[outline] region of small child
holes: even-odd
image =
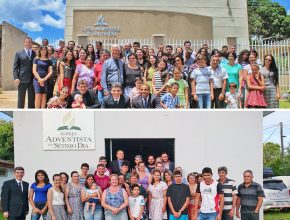
[[[85,203],[86,209],[87,213],[88,212],[90,205],[92,208],[91,213],[93,216],[96,206],[100,199],[100,194],[98,189],[97,188],[97,184],[93,183],[92,187],[90,188],[92,189],[86,189],[86,197],[87,197],[95,193],[96,193],[98,194],[94,197],[92,197]]]
[[[53,96],[55,97],[50,98],[47,104],[47,108],[52,109],[56,109],[60,108],[59,103],[59,97],[57,96]]]
[[[140,189],[139,185],[135,184],[132,184],[131,188],[131,192],[132,194],[129,198],[129,204],[128,211],[130,219],[131,220],[142,220],[143,218],[143,214],[145,206],[145,201],[143,196],[141,195],[140,194]]]
[[[135,82],[135,86],[131,91],[129,94],[130,100],[132,104],[132,100],[137,97],[141,94],[140,92],[141,86],[143,82],[142,78],[140,77],[136,77]]]
[[[179,84],[179,88],[177,96],[178,96],[180,101],[180,106],[181,104],[182,108],[187,108],[189,107],[189,103],[188,94],[189,86],[187,82],[187,81],[182,78],[182,74],[180,68],[176,67],[174,67],[173,70],[173,78],[169,79],[167,83],[168,87],[169,86],[174,82],[178,83]]]
[[[229,109],[237,109],[238,107],[239,100],[237,90],[236,92],[237,88],[237,84],[235,83],[230,83],[229,87],[230,89],[230,91],[226,93],[225,103],[227,104],[226,108]]]
[[[170,92],[167,93],[161,97],[161,101],[160,102],[161,106],[165,109],[172,109],[179,108],[180,104],[179,97],[177,95],[179,88],[179,84],[177,82],[173,82],[170,87],[171,87]]]
[[[83,104],[83,99],[82,95],[78,94],[75,94],[74,98],[74,102],[72,104],[72,108],[77,109],[85,109],[86,107],[84,103]]]

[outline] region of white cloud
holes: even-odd
[[[1,4],[0,11],[0,20],[4,20],[12,23],[22,25],[23,29],[31,31],[39,31],[43,30],[42,25],[46,25],[54,27],[59,29],[63,29],[65,24],[64,25],[65,11],[65,5],[63,0],[19,0],[15,1],[7,0],[0,0]]]
[[[26,30],[34,31],[38,32],[43,30],[43,28],[38,23],[34,22],[30,21],[32,22],[24,22],[22,26],[23,29],[28,29]]]
[[[42,38],[40,37],[38,37],[34,39],[35,42],[39,44],[42,44]]]
[[[65,28],[64,27],[64,19],[61,19],[57,20],[52,17],[51,16],[47,14],[47,16],[46,14],[43,18],[43,24],[50,26],[55,27],[59,29]]]

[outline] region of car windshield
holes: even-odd
[[[282,180],[272,180],[270,181],[264,181],[263,185],[264,189],[282,190],[287,189],[286,185],[284,184]]]

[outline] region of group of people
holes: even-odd
[[[75,108],[79,109],[88,108],[163,108],[167,109],[178,108],[279,108],[279,102],[280,96],[278,70],[273,56],[269,53],[260,60],[256,49],[242,50],[237,56],[236,47],[223,46],[220,50],[214,49],[210,52],[206,43],[197,51],[192,51],[190,41],[185,41],[183,47],[177,47],[174,52],[171,45],[159,45],[158,50],[151,49],[146,45],[142,45],[138,42],[128,43],[122,46],[115,44],[111,46],[111,51],[104,49],[101,41],[97,41],[96,45],[88,44],[85,48],[82,44],[76,45],[74,41],[69,41],[66,47],[65,41],[61,41],[57,50],[50,46],[48,40],[44,39],[41,46],[32,45],[32,39],[28,37],[24,39],[24,50],[16,52],[13,70],[14,80],[18,88],[18,108],[24,108],[26,91],[28,91],[28,108]]]
[[[235,181],[227,177],[228,170],[225,166],[218,168],[219,179],[214,181],[212,169],[208,167],[204,168],[201,173],[193,172],[183,177],[182,167],[174,167],[174,163],[170,160],[166,151],[157,158],[149,154],[146,164],[141,155],[135,155],[135,165],[130,166],[130,162],[124,159],[124,152],[120,149],[116,154],[116,160],[111,161],[107,168],[107,159],[103,156],[99,158],[97,168],[93,174],[89,174],[89,164],[83,162],[80,172],[72,171],[70,176],[64,172],[53,174],[51,185],[47,174],[43,169],[35,172],[35,181],[30,185],[23,180],[24,174],[24,167],[16,167],[14,171],[15,179],[4,182],[1,195],[2,208],[4,217],[13,220],[24,220],[29,211],[29,202],[32,208],[31,219],[36,220],[42,218],[46,220],[128,220],[139,220],[143,219],[160,220],[166,219],[173,220],[231,220],[235,216],[244,220],[259,220],[259,212],[262,205],[264,194],[262,187],[257,183],[253,181],[253,174],[250,169],[243,172],[244,182],[237,187]]]

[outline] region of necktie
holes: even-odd
[[[143,98],[144,100],[144,108],[148,108],[148,103],[147,98]]]
[[[18,184],[22,192],[22,186],[21,182],[18,182]]]
[[[116,99],[115,101],[115,105],[118,105],[118,101]]]
[[[30,50],[27,50],[28,57],[31,58]]]

